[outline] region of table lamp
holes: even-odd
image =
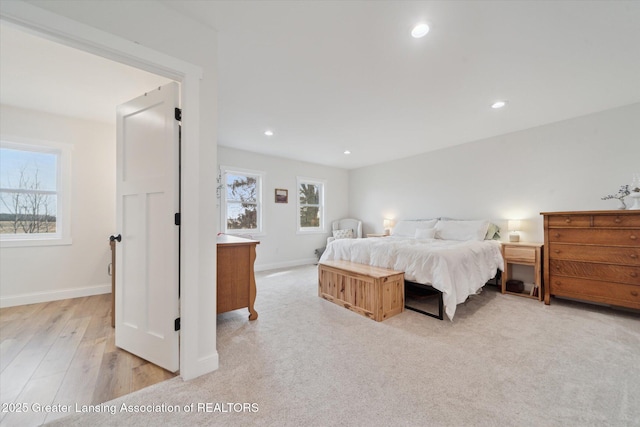
[[[392,226],[392,220],[390,219],[385,218],[383,221],[384,234],[386,235],[390,235],[390,230]]]
[[[520,237],[518,233],[520,231],[521,227],[521,221],[519,220],[508,220],[509,240],[511,242],[518,242],[520,241]]]

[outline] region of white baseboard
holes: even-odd
[[[53,301],[74,298],[111,293],[111,283],[88,287],[31,293],[9,296],[0,296],[0,308]],[[304,265],[317,264],[317,257],[311,257],[302,259],[274,263],[262,264],[257,264],[253,267],[255,271],[264,271],[276,269],[294,267]]]
[[[317,257],[307,258],[301,259],[282,262],[264,264],[260,264],[256,263],[254,267],[254,272],[263,271],[284,268],[294,267],[303,265],[316,264],[318,261]]]
[[[88,287],[68,289],[64,289],[52,291],[31,293],[11,296],[0,296],[0,308],[45,302],[89,296],[102,294],[111,293],[111,283]]]

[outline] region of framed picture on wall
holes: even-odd
[[[278,203],[288,203],[288,190],[286,189],[275,189],[275,202]]]

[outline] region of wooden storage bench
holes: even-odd
[[[381,321],[400,313],[404,310],[404,272],[344,261],[326,261],[318,265],[319,288],[318,295],[325,299],[371,319]]]

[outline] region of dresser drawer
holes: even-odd
[[[640,216],[636,215],[618,215],[614,214],[610,215],[585,215],[557,215],[549,216],[548,221],[549,227],[633,227],[640,227]]]
[[[558,242],[565,243],[573,243],[592,244],[612,246],[627,246],[640,247],[640,229],[602,229],[590,228],[592,229],[578,228],[575,229],[567,228],[548,229],[548,243]]]
[[[550,227],[590,227],[592,224],[592,216],[588,215],[568,215],[564,216],[549,216],[548,223]]]
[[[536,259],[536,249],[532,247],[523,247],[504,245],[504,257],[507,262],[520,262],[535,263]]]
[[[551,275],[548,285],[551,294],[553,295],[593,301],[614,305],[640,309],[640,286],[606,282],[595,280],[562,277]]]
[[[640,228],[640,216],[636,215],[596,215],[593,219],[593,225],[596,227],[636,227]]]
[[[549,265],[551,275],[561,276],[576,277],[597,280],[601,280],[622,283],[626,283],[640,286],[640,267],[592,263],[572,261],[558,260],[551,259]]]
[[[553,259],[582,261],[586,261],[627,265],[640,265],[640,247],[613,247],[551,243],[549,246],[549,257]]]

